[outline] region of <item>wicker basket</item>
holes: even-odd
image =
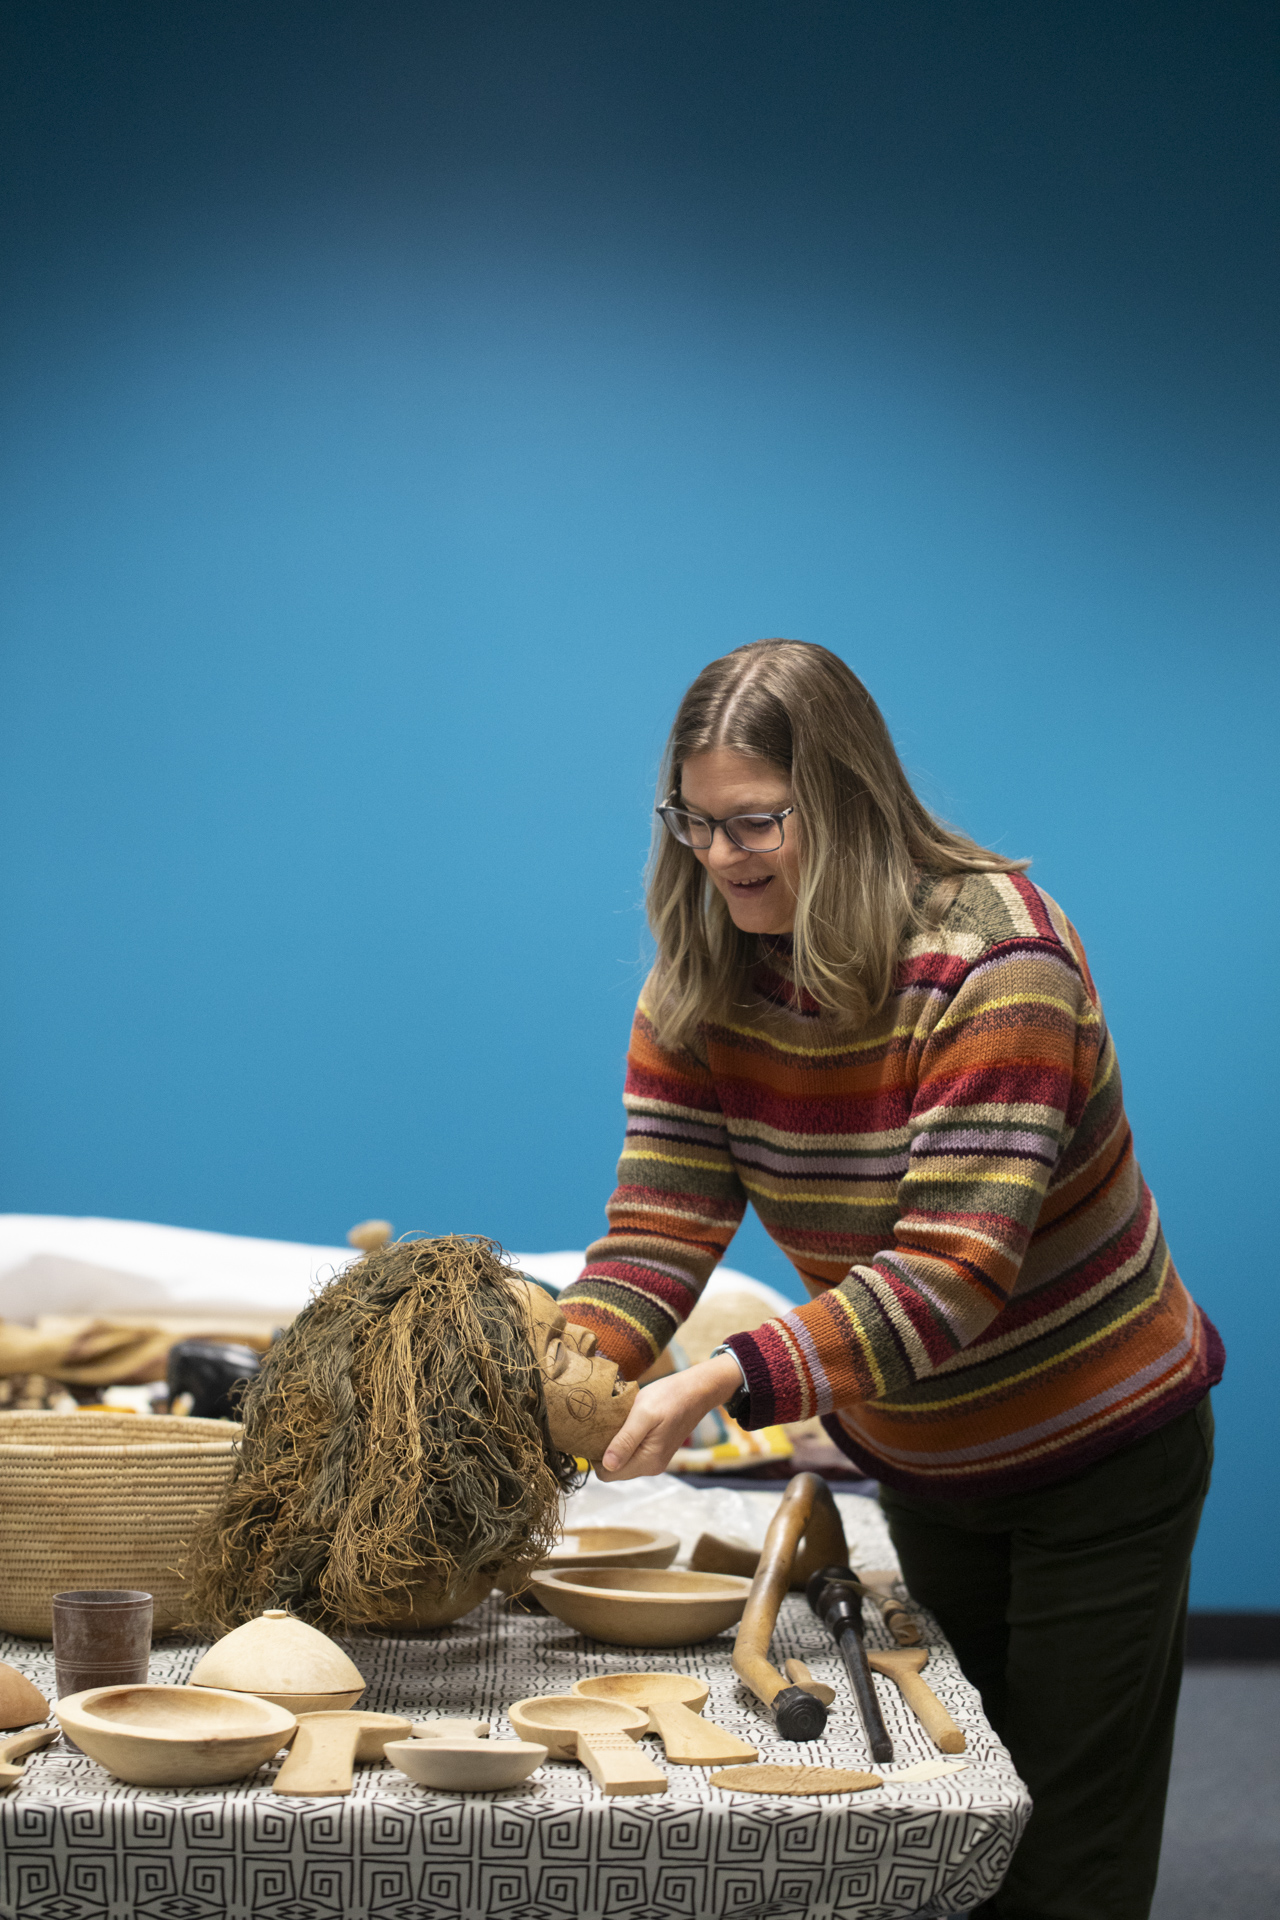
[[[224,1421],[107,1412],[0,1411],[0,1631],[50,1639],[53,1594],[75,1588],[133,1588],[153,1593],[155,1632],[176,1627],[183,1615],[183,1587],[176,1570],[183,1544],[197,1521],[217,1505],[230,1479],[240,1427]]]

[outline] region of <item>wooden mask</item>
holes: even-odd
[[[531,1338],[542,1370],[550,1436],[555,1449],[598,1465],[610,1440],[623,1427],[638,1388],[620,1377],[616,1365],[596,1351],[595,1337],[587,1330],[570,1326],[553,1298],[540,1286],[523,1279],[512,1282],[528,1300]]]

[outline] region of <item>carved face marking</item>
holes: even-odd
[[[513,1282],[527,1302],[531,1323],[531,1337],[542,1368],[550,1434],[556,1449],[598,1463],[609,1442],[625,1422],[637,1390],[634,1384],[620,1379],[616,1365],[597,1352],[594,1334],[569,1325],[553,1299],[544,1289],[521,1279]]]

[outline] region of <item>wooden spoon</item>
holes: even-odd
[[[939,1750],[946,1753],[959,1753],[965,1751],[966,1737],[938,1698],[920,1676],[929,1656],[926,1648],[904,1648],[886,1652],[866,1649],[869,1667],[893,1679],[904,1699]]]
[[[60,1730],[58,1725],[32,1728],[0,1740],[0,1792],[7,1791],[24,1775],[25,1767],[19,1762],[28,1754],[51,1743]]]
[[[285,1795],[328,1796],[351,1792],[354,1762],[382,1759],[386,1741],[410,1739],[413,1722],[401,1716],[357,1710],[325,1711],[298,1716],[297,1733],[270,1791]]]
[[[714,1723],[699,1718],[709,1693],[707,1685],[693,1677],[661,1672],[632,1673],[627,1672],[576,1681],[571,1691],[584,1697],[615,1701],[647,1711],[650,1728],[662,1738],[668,1760],[678,1764],[711,1765],[730,1760],[755,1760],[758,1756],[758,1749]]]
[[[667,1776],[633,1745],[650,1726],[646,1710],[617,1702],[573,1694],[529,1697],[511,1705],[506,1712],[513,1730],[521,1740],[543,1744],[552,1758],[576,1760],[585,1765],[606,1795],[662,1793],[667,1789]]]

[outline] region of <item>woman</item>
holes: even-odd
[[[933,819],[911,790],[875,702],[839,658],[817,646],[771,639],[713,661],[685,695],[669,741],[647,904],[659,954],[635,1016],[627,1080],[628,1135],[605,1236],[560,1304],[632,1378],[645,1370],[688,1314],[750,1202],[807,1285],[811,1301],[643,1391],[603,1462],[615,1478],[659,1472],[704,1413],[723,1402],[749,1428],[819,1415],[848,1458],[877,1480],[909,1590],[937,1614],[1033,1794],[1035,1810],[1004,1887],[981,1911],[1005,1920],[1141,1920],[1154,1887],[1179,1679],[1189,1557],[1208,1480],[1212,1428],[1207,1392],[1222,1374],[1222,1345],[1175,1273],[1125,1122],[1117,1064],[1079,938],[1061,910],[1011,862]]]

